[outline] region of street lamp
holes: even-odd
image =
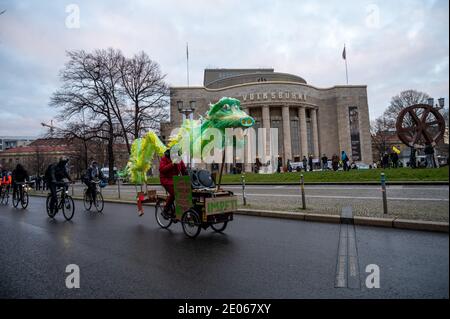
[[[445,98],[440,98],[439,97],[438,102],[435,106],[434,102],[434,98],[428,98],[427,100],[427,104],[433,107],[433,105],[436,109],[440,109],[444,108],[445,104]]]
[[[189,114],[189,116],[192,121],[193,117],[193,112],[195,111],[196,107],[196,101],[190,101],[186,107],[183,102],[184,101],[177,101],[177,107],[179,112],[183,114],[183,120],[185,120]]]
[[[182,113],[183,117],[183,122],[187,117],[189,115],[190,120],[193,120],[193,112],[195,111],[196,107],[196,101],[189,101],[188,105],[186,107],[183,102],[184,101],[177,101],[177,107],[179,112]],[[189,161],[188,165],[189,169],[194,167],[194,163],[192,161],[192,153],[191,155],[189,150]],[[192,125],[192,124],[193,123],[189,124]]]

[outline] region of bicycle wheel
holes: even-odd
[[[198,236],[201,230],[201,223],[200,218],[196,211],[192,209],[190,209],[183,214],[181,219],[183,230],[186,236],[190,238],[194,238]]]
[[[94,202],[94,204],[98,213],[102,212],[104,207],[104,200],[102,194],[99,192],[97,192],[96,195]]]
[[[28,207],[29,201],[29,196],[27,191],[23,191],[21,205],[23,209],[26,209]]]
[[[64,197],[64,201],[62,207],[63,214],[66,220],[68,221],[72,219],[74,214],[74,211],[75,207],[74,202],[71,196],[67,195]]]
[[[163,201],[160,201],[160,200],[156,202],[155,207],[155,214],[156,220],[158,224],[161,228],[166,229],[172,224],[172,220],[171,219],[166,217],[162,214],[164,208],[162,204],[163,204]]]
[[[88,193],[87,192],[86,190],[84,193],[83,200],[83,202],[85,210],[89,211],[91,209],[92,203],[92,202]]]
[[[50,206],[51,199],[51,195],[50,193],[47,197],[46,202],[46,207],[47,213],[50,218],[54,218],[55,214],[55,213],[51,211]]]
[[[227,226],[228,222],[229,221],[226,221],[222,223],[212,224],[211,223],[211,228],[216,232],[223,232]]]
[[[19,198],[19,194],[16,194],[16,196],[13,195],[12,202],[14,208],[17,208],[20,201]]]
[[[9,199],[9,191],[10,190],[6,189],[3,194],[3,201],[2,201],[4,205],[8,205]]]

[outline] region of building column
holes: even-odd
[[[312,128],[313,148],[313,156],[318,158],[320,157],[319,150],[319,143],[318,132],[317,113],[317,109],[311,109],[311,120]]]
[[[264,132],[265,138],[265,146],[264,155],[267,156],[270,154],[270,133],[269,129],[271,125],[270,120],[270,110],[268,105],[263,105],[262,108],[262,122],[263,128],[265,128]]]
[[[298,110],[299,124],[299,130],[301,146],[301,160],[303,156],[309,157],[308,156],[308,142],[307,137],[306,116],[305,107],[301,106],[300,106]]]
[[[289,106],[285,104],[282,108],[282,112],[283,132],[283,144],[284,148],[283,165],[287,165],[287,160],[292,160],[291,142],[290,121]]]
[[[248,143],[250,140],[251,139],[247,138],[247,143],[245,143],[245,135],[247,134],[244,134],[244,156],[243,171],[246,172],[252,172],[252,164],[250,161],[251,159],[249,155],[249,151],[250,147],[248,144]],[[242,110],[249,115],[250,115],[249,110],[247,107],[242,107]]]

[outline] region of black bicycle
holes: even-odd
[[[100,181],[91,181],[91,183],[93,183],[95,187],[95,193],[94,198],[92,198],[91,193],[87,187],[85,188],[84,193],[83,200],[84,208],[89,212],[93,204],[95,208],[99,213],[103,211],[104,205],[104,200],[102,194],[99,190],[98,186],[100,183]]]
[[[0,204],[4,205],[8,205],[9,199],[10,185],[3,185],[2,189],[1,187],[0,200]]]
[[[58,187],[57,192],[57,200],[54,206],[53,211],[50,206],[52,196],[50,192],[47,197],[46,204],[47,213],[50,218],[54,218],[60,209],[62,211],[64,216],[67,221],[71,220],[74,215],[75,207],[74,202],[72,198],[68,193],[68,187],[66,182],[64,185]]]
[[[12,202],[14,207],[17,208],[20,202],[22,208],[25,209],[28,207],[29,202],[29,198],[28,191],[29,183],[25,182],[26,183],[17,183],[17,193],[13,195]]]

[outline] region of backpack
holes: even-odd
[[[50,182],[52,178],[51,173],[52,165],[54,164],[50,164],[47,168],[44,174],[44,176],[43,180],[47,183],[49,183]]]

